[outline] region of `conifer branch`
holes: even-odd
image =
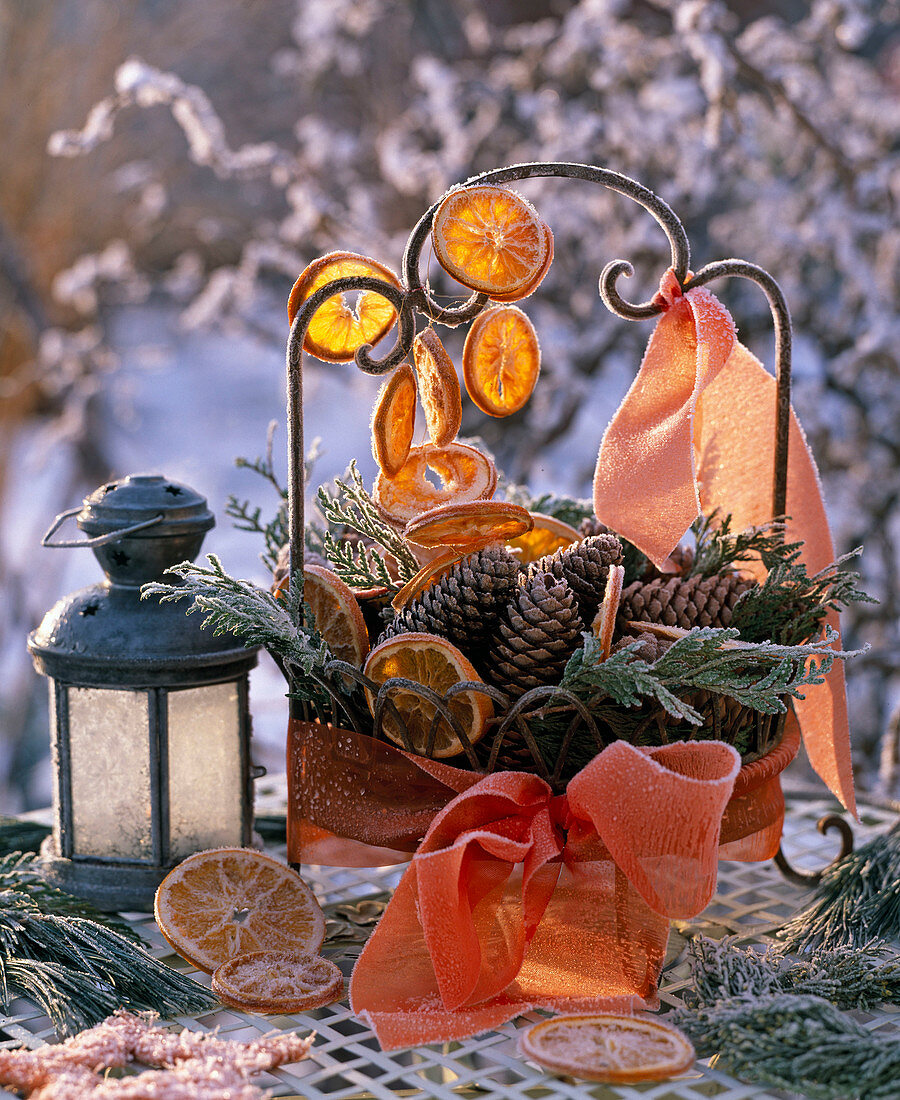
[[[720,518],[720,509],[715,509],[711,514],[697,518],[691,527],[696,543],[694,557],[689,574],[707,577],[734,570],[745,562],[759,558],[768,570],[777,562],[794,561],[799,554],[802,543],[784,543],[784,520],[775,520],[759,526],[752,526],[739,532],[732,532],[732,514]]]

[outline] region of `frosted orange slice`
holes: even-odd
[[[424,633],[408,633],[381,643],[370,653],[364,672],[370,679],[380,684],[395,676],[426,686],[442,697],[452,686],[462,682],[482,682],[476,671],[460,651],[444,638]],[[413,752],[437,758],[453,757],[465,750],[460,736],[443,716],[434,721],[437,711],[434,704],[411,690],[400,687],[390,691],[390,699],[405,722]],[[484,735],[487,721],[493,716],[493,706],[489,697],[479,692],[467,691],[455,695],[446,705],[473,745]],[[388,706],[383,713],[382,728],[387,737],[402,747],[406,747],[401,724]],[[371,689],[366,689],[368,703],[374,715],[376,698]]]
[[[402,363],[381,388],[375,406],[371,428],[373,454],[380,468],[387,477],[394,477],[400,472],[408,456],[414,434],[416,402],[416,385],[414,372],[408,363]]]
[[[514,292],[505,294],[495,293],[491,294],[491,300],[497,302],[513,302],[522,300],[528,297],[536,291],[542,282],[550,267],[554,256],[554,243],[552,231],[546,223],[542,223],[545,241],[546,253],[543,263],[534,278],[524,287]]]
[[[210,973],[232,957],[252,950],[288,950],[317,955],[325,936],[324,916],[310,888],[293,870],[268,855],[248,848],[222,848],[193,854],[172,870],[157,889],[154,911],[160,931],[176,952],[197,968]]]
[[[496,491],[497,473],[493,461],[474,447],[454,442],[442,447],[430,446],[412,447],[407,460],[400,472],[392,479],[379,472],[374,486],[373,497],[382,517],[400,528],[424,512],[441,504],[486,499]],[[437,476],[438,486],[429,479],[430,473]]]
[[[304,602],[311,608],[317,629],[324,639],[334,657],[360,668],[370,648],[368,632],[363,615],[353,591],[335,574],[325,567],[310,564],[304,567]]]
[[[530,512],[533,527],[520,536],[508,540],[509,549],[517,553],[520,564],[526,565],[558,550],[581,540],[581,536],[576,529],[556,518],[536,512]]]
[[[689,1068],[694,1062],[695,1052],[687,1037],[676,1028],[649,1018],[605,1014],[589,1016],[562,1016],[543,1021],[522,1032],[519,1048],[524,1056],[557,1073],[608,1083],[632,1083],[668,1078]]]
[[[528,317],[516,306],[496,306],[479,315],[473,323],[466,338],[463,354],[463,372],[466,389],[474,403],[484,412],[495,417],[509,416],[524,406],[533,392],[540,370],[540,349],[536,333]]]
[[[446,546],[469,553],[496,542],[505,542],[529,530],[533,522],[531,515],[525,508],[509,502],[486,500],[455,502],[434,508],[412,520],[405,529],[404,536],[408,541],[424,547]]]
[[[622,593],[625,571],[622,565],[612,565],[609,570],[603,601],[592,623],[592,630],[595,636],[600,640],[601,660],[605,661],[610,655],[617,615]]]
[[[333,962],[324,958],[284,951],[257,951],[238,955],[219,966],[213,973],[211,985],[213,990],[225,1004],[256,1013],[287,1013],[304,1011],[330,1004],[342,998],[344,990],[343,974]]]
[[[462,415],[460,385],[456,370],[440,339],[432,329],[425,329],[416,336],[412,350],[418,384],[418,392],[425,413],[426,423],[431,440],[436,446],[444,446],[455,438],[460,428]]]
[[[472,289],[489,294],[512,294],[528,287],[543,267],[547,249],[544,224],[535,210],[523,197],[508,188],[491,185],[480,185],[453,191],[443,200],[435,215],[432,228],[432,240],[438,261],[457,281]]]
[[[348,305],[343,294],[337,294],[327,299],[312,317],[302,347],[310,354],[327,362],[344,362],[352,360],[357,349],[365,344],[375,344],[385,336],[396,320],[396,312],[389,300],[374,292],[368,291],[360,294],[355,310]],[[400,284],[396,275],[377,261],[352,253],[339,251],[326,254],[313,261],[299,276],[292,289],[288,303],[288,316],[290,324],[303,303],[318,289],[335,279],[352,276],[368,276],[382,279],[399,290]]]

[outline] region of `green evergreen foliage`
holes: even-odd
[[[739,532],[732,531],[732,517],[730,513],[721,518],[719,509],[715,509],[711,514],[699,516],[690,528],[695,540],[695,552],[689,575],[713,576],[719,573],[739,569],[742,563],[758,559],[768,568],[786,557],[794,559],[802,544],[784,542],[784,521],[775,521],[759,526],[752,526]]]
[[[216,997],[192,979],[156,960],[142,945],[138,936],[119,920],[100,913],[86,903],[46,884],[35,868],[35,856],[16,852],[0,857],[0,1006],[6,1012],[17,996],[32,1000],[44,1011],[60,1034],[67,1035],[98,1023],[119,1007],[154,1011],[166,1017],[209,1010],[218,1002]]]

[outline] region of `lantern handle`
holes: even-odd
[[[126,536],[160,523],[164,518],[162,514],[106,534],[83,540],[63,540],[55,542],[51,541],[52,536],[63,524],[69,518],[77,514],[82,510],[82,505],[65,511],[57,516],[53,523],[41,539],[41,546],[51,548],[76,548],[81,547],[96,548],[118,540]]]

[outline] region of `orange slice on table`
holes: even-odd
[[[406,679],[430,688],[442,697],[455,684],[463,682],[482,682],[476,670],[462,653],[445,638],[424,633],[408,633],[381,643],[370,654],[364,670],[367,677],[380,684],[394,677]],[[387,706],[383,712],[382,730],[390,740],[419,754],[439,758],[456,756],[464,751],[463,740],[443,716],[437,721],[432,742],[432,728],[437,710],[433,703],[407,688],[399,686],[390,690],[389,697],[405,722],[410,744],[406,742],[401,724]],[[480,692],[466,691],[455,695],[447,703],[448,709],[465,732],[470,744],[475,744],[484,734],[488,720],[493,716],[493,703],[487,695]],[[367,687],[366,694],[370,709],[375,713],[376,695]]]
[[[554,517],[531,511],[532,527],[520,536],[508,540],[507,544],[510,550],[516,553],[520,564],[527,565],[564,547],[580,541],[582,537],[579,532],[568,524]]]
[[[544,263],[548,246],[543,222],[531,204],[512,189],[493,185],[479,185],[452,191],[442,202],[435,214],[432,227],[432,240],[437,258],[446,271],[466,287],[483,293],[508,295],[525,290],[538,274]]]
[[[414,434],[417,389],[413,368],[407,363],[402,363],[380,389],[374,410],[371,429],[373,454],[379,467],[387,477],[394,477],[400,472],[408,456]]]
[[[225,1004],[256,1013],[278,1014],[303,1011],[328,1005],[342,998],[344,990],[343,974],[333,962],[320,957],[285,951],[260,951],[241,954],[221,964],[213,973],[211,985],[213,990]]]
[[[317,629],[324,639],[334,657],[360,668],[370,648],[368,632],[363,615],[353,591],[332,571],[324,567],[311,564],[304,567],[304,602],[310,607]]]
[[[524,407],[534,390],[540,370],[540,348],[535,330],[527,316],[516,306],[496,306],[479,315],[470,328],[463,350],[463,373],[467,392],[479,409],[495,418],[507,416]]]
[[[493,461],[474,447],[454,442],[442,447],[430,445],[411,448],[408,458],[400,472],[393,479],[378,473],[373,492],[373,498],[382,517],[399,528],[430,509],[451,502],[461,502],[490,498],[496,489],[497,473]],[[433,484],[429,477],[430,472],[437,476],[440,486]]]
[[[249,848],[221,848],[193,854],[172,870],[157,888],[154,911],[160,931],[176,952],[200,970],[211,972],[232,957],[252,950],[288,950],[317,955],[325,936],[324,916],[311,890],[295,871],[270,856]]]
[[[456,370],[440,339],[432,329],[425,329],[416,336],[412,350],[418,384],[418,390],[425,414],[426,423],[431,440],[436,446],[443,446],[454,440],[461,426],[462,413],[460,385]]]
[[[632,1083],[668,1078],[689,1068],[695,1060],[694,1048],[684,1034],[674,1027],[643,1017],[602,1014],[589,1016],[561,1016],[542,1021],[523,1032],[520,1038],[520,1048],[523,1055],[556,1073],[609,1083]]]
[[[495,542],[505,542],[528,531],[533,523],[532,515],[525,508],[510,502],[486,500],[455,502],[431,509],[408,523],[403,536],[409,541],[424,547],[447,546],[469,553]]]
[[[337,294],[327,299],[312,317],[302,346],[307,353],[327,362],[346,362],[352,360],[357,349],[366,344],[375,344],[383,338],[395,322],[396,312],[389,300],[372,291],[361,292],[355,309],[348,305],[343,294]],[[372,259],[348,252],[336,251],[315,259],[299,276],[292,289],[288,303],[288,317],[291,324],[303,303],[318,289],[335,279],[352,276],[368,276],[381,279],[400,289],[399,279],[390,269]]]
[[[545,240],[546,254],[543,263],[535,276],[525,287],[511,293],[504,294],[494,293],[490,295],[492,301],[499,302],[513,302],[522,300],[528,297],[536,291],[542,282],[550,267],[554,256],[554,243],[552,231],[546,223],[542,223]]]

